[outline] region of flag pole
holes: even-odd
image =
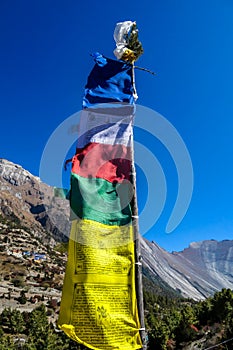
[[[137,301],[139,321],[140,323],[140,334],[143,346],[142,349],[145,350],[147,349],[147,337],[145,328],[144,311],[143,295],[142,274],[142,262],[140,241],[139,224],[139,220],[137,200],[136,183],[136,170],[134,160],[134,136],[132,139],[132,160],[131,179],[133,186],[133,196],[131,201],[131,205],[133,224],[135,252],[135,282]],[[134,62],[132,64],[132,81],[135,99],[137,99],[137,95],[135,81],[135,74],[134,67],[135,69]]]
[[[138,213],[137,201],[136,186],[136,174],[134,160],[134,151],[132,147],[132,172],[131,176],[132,176],[133,189],[134,193],[131,203],[133,223],[135,251],[135,277],[136,291],[138,311],[139,318],[140,324],[140,334],[143,346],[142,349],[145,350],[147,349],[146,340],[147,337],[146,334],[144,316],[143,292],[142,279],[142,263],[141,254],[140,239]]]

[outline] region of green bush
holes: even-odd
[[[25,285],[24,279],[23,278],[19,276],[20,277],[16,277],[12,278],[11,282],[13,283],[14,287],[23,288]]]
[[[25,285],[24,279],[21,277],[16,277],[12,279],[11,282],[13,283],[14,287],[24,287]]]

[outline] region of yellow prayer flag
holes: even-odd
[[[133,231],[132,225],[120,226],[110,226],[89,220],[74,220],[72,224],[69,246],[68,259],[64,283],[58,325],[65,333],[75,341],[95,350],[111,350],[115,349],[128,350],[134,350],[142,348],[141,340],[139,332],[140,327],[137,310],[137,302],[135,288],[135,261]]]

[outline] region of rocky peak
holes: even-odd
[[[170,253],[161,248],[155,243],[143,240],[142,243],[142,253],[145,266],[148,268],[152,276],[157,276],[167,283],[171,287],[186,297],[190,297],[197,300],[205,298],[224,288],[228,288],[233,289],[233,240],[225,240],[220,242],[213,240],[209,240],[191,243],[189,247],[180,252],[176,252]]]
[[[35,185],[35,184],[40,182],[40,181],[39,177],[34,176],[29,172],[19,165],[13,163],[9,161],[2,158],[0,160],[0,177],[8,182],[12,185],[17,186],[21,186],[26,184]]]
[[[70,227],[69,216],[69,203],[59,198],[54,197],[53,188],[41,182],[40,178],[33,175],[28,171],[22,168],[21,166],[4,159],[0,159],[0,213],[6,216],[9,216],[13,215],[18,218],[23,225],[42,227],[53,234],[57,240],[61,240],[68,236]]]

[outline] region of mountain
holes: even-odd
[[[197,300],[205,298],[224,288],[228,288],[233,289],[233,240],[227,240],[219,242],[212,240],[191,243],[189,247],[180,252],[175,252],[169,253],[155,243],[142,238],[141,241],[141,249],[143,265],[144,280],[148,288],[153,288],[161,294],[177,294]],[[4,159],[0,159],[0,214],[4,217],[13,219],[19,222],[21,226],[28,228],[32,232],[33,236],[38,238],[48,245],[54,247],[57,242],[67,241],[70,229],[69,214],[69,205],[68,201],[54,196],[54,189],[42,182],[38,177],[34,176],[20,166]]]
[[[34,176],[20,166],[4,159],[0,159],[0,213],[7,217],[15,216],[21,224],[34,229],[38,234],[43,236],[47,241],[49,238],[54,245],[56,241],[63,241],[67,238],[66,234],[68,234],[70,229],[70,223],[68,219],[69,215],[69,202],[54,196],[54,189],[40,181],[38,177]]]
[[[191,243],[189,247],[180,252],[176,252],[170,253],[160,247],[154,242],[150,242],[144,239],[141,242],[144,265],[147,269],[152,280],[156,276],[176,291],[180,292],[182,296],[192,298],[196,300],[203,299],[224,288],[233,289],[233,240],[228,240],[220,241],[210,240]]]

